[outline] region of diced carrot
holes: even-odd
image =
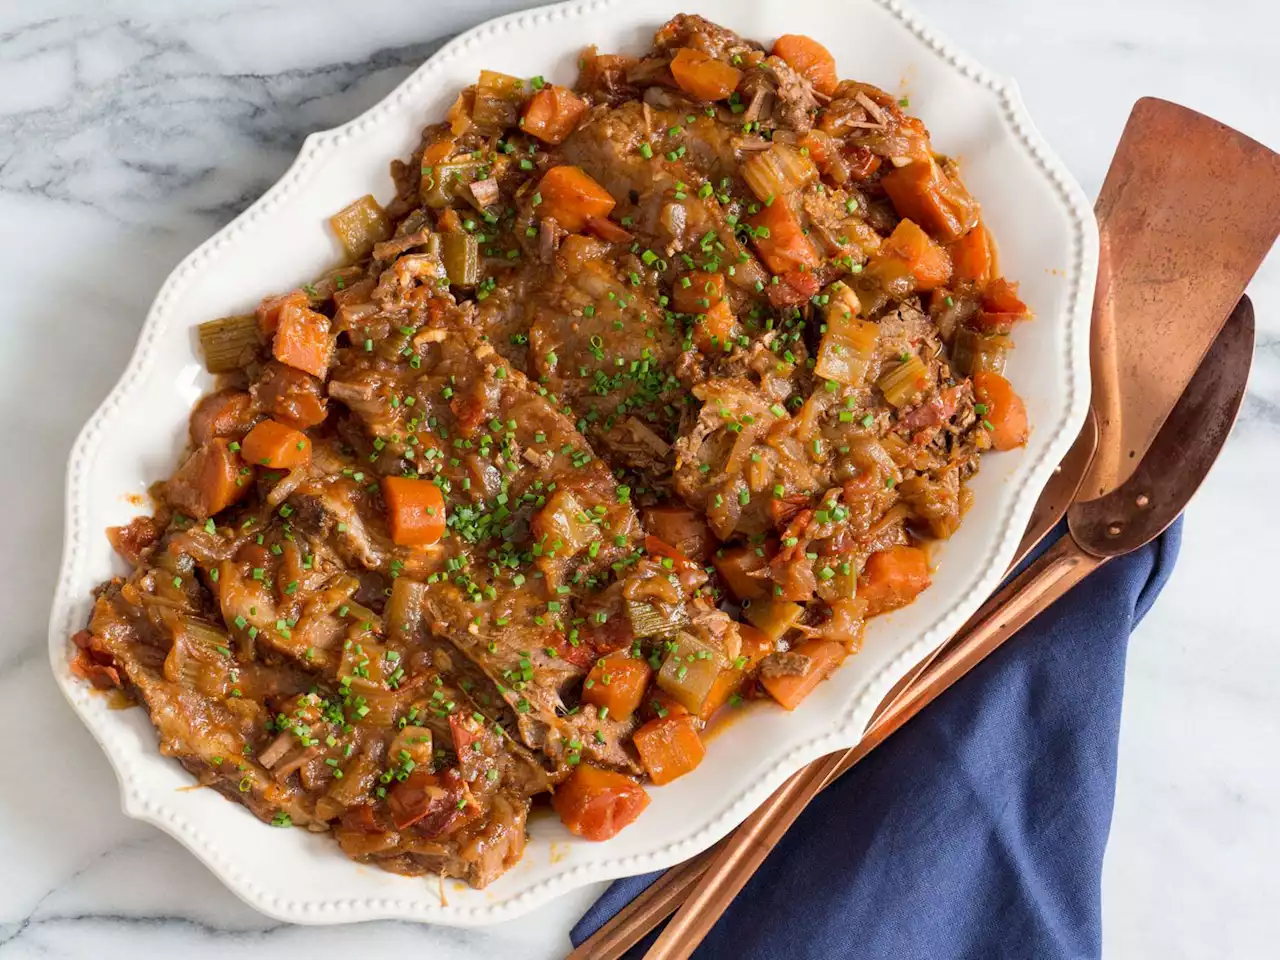
[[[977,222],[977,206],[960,185],[951,180],[933,159],[916,161],[902,167],[896,167],[883,175],[880,182],[892,201],[899,216],[913,220],[934,236],[945,242],[958,239]]]
[[[965,235],[948,246],[953,268],[952,278],[957,281],[971,281],[983,287],[991,278],[994,265],[994,252],[990,234],[984,225],[980,223]]]
[[[278,361],[322,379],[326,373],[334,351],[334,339],[331,334],[331,322],[328,317],[303,305],[290,302],[280,308],[273,344],[273,354]]]
[[[392,541],[401,546],[422,546],[436,543],[443,535],[446,525],[446,512],[440,488],[433,481],[400,477],[384,477],[380,483],[387,510]]]
[[[705,723],[721,708],[725,705],[731,696],[740,688],[744,681],[744,676],[741,671],[730,669],[722,669],[715,679],[698,713],[698,718]]]
[[[716,552],[712,561],[717,571],[735,597],[740,601],[761,599],[769,595],[770,579],[760,573],[769,567],[762,547],[745,545],[724,548]]]
[[[794,269],[780,275],[777,282],[768,287],[768,295],[771,305],[780,308],[797,306],[806,302],[818,293],[821,288],[821,284],[814,271]]]
[[[629,243],[634,239],[634,235],[607,217],[587,217],[586,230],[600,239],[610,243]],[[562,244],[562,251],[566,248]]]
[[[1026,442],[1029,432],[1027,415],[1024,403],[1006,379],[999,374],[989,371],[979,371],[972,377],[977,398],[987,409],[981,414],[983,425],[989,430],[994,450],[1008,450],[1023,446]]]
[[[587,109],[587,103],[563,86],[550,85],[535,94],[526,105],[520,126],[527,133],[549,144],[560,144],[576,127]]]
[[[452,154],[456,146],[456,139],[450,136],[446,136],[424,149],[422,160],[423,166],[433,166],[447,160]]]
[[[873,274],[880,273],[890,261],[899,261],[914,278],[916,289],[923,291],[931,290],[946,283],[951,274],[952,266],[946,250],[930,238],[916,223],[909,219],[902,219],[872,259],[867,269]]]
[[[646,660],[622,654],[614,654],[597,660],[584,682],[581,700],[602,709],[607,708],[609,718],[621,721],[628,720],[641,704],[653,670]]]
[[[270,419],[259,422],[242,440],[242,455],[248,463],[274,468],[289,469],[310,461],[311,443],[308,437],[299,431]]]
[[[681,48],[677,52],[670,66],[675,82],[684,92],[702,100],[713,101],[724,99],[734,92],[742,78],[742,71],[707,54],[690,48]]]
[[[834,57],[822,44],[807,36],[788,34],[778,38],[772,49],[772,55],[777,56],[812,83],[815,89],[828,96],[834,93],[839,81]]]
[[[680,313],[693,314],[706,313],[725,298],[726,284],[724,274],[702,271],[695,271],[688,274],[674,285],[672,301],[675,310]]]
[[[722,300],[704,314],[694,325],[694,343],[702,353],[708,356],[723,352],[726,344],[730,343],[736,327],[736,318],[727,300]]]
[[[767,655],[775,651],[775,644],[764,632],[749,624],[740,622],[736,624],[740,639],[740,657],[745,657],[746,661],[742,669],[749,671],[755,667]]]
[[[578,167],[563,165],[551,168],[542,178],[536,190],[542,201],[534,210],[537,215],[544,218],[553,218],[562,228],[572,233],[581,232],[591,217],[607,217],[616,204],[614,198],[598,183]]]
[[[189,433],[194,444],[200,445],[216,437],[235,437],[243,434],[250,427],[253,418],[252,399],[248,393],[232,388],[220,390],[201,399],[192,411],[189,422]]]
[[[655,685],[646,694],[641,709],[641,715],[651,719],[659,719],[669,716],[683,716],[689,714],[689,710],[668,693]]]
[[[753,241],[761,257],[773,273],[781,274],[801,266],[812,268],[818,266],[821,260],[811,241],[804,233],[798,218],[786,201],[779,200],[760,210],[749,222],[753,230]]]
[[[737,622],[736,627],[741,639],[740,655],[731,666],[722,671],[716,678],[698,715],[705,722],[739,690],[747,677],[766,655],[774,651],[774,644],[763,632],[747,624]]]
[[[778,703],[788,710],[794,710],[844,658],[847,652],[844,644],[829,640],[812,639],[798,645],[792,651],[809,657],[809,662],[802,674],[761,675],[760,684]]]
[[[904,606],[912,602],[930,583],[927,555],[924,550],[910,546],[900,545],[872,553],[868,558],[857,587],[857,596],[867,602],[866,613],[868,617]]]
[[[165,497],[168,503],[194,518],[202,520],[220,512],[247,495],[252,488],[252,472],[244,467],[240,458],[231,448],[231,440],[216,437],[197,449],[182,465],[165,486]]]
[[[262,300],[256,311],[256,315],[259,328],[265,337],[273,336],[278,326],[281,312],[286,306],[307,307],[310,302],[308,295],[303,290],[295,290],[283,295],[267,297]]]
[[[553,807],[567,828],[576,835],[595,841],[607,840],[634,821],[650,802],[648,795],[641,786],[623,774],[586,764],[579,764],[572,774],[555,788],[551,802]]]
[[[645,769],[654,784],[663,785],[695,769],[705,756],[705,747],[698,731],[699,720],[690,715],[668,717],[648,722],[634,733],[633,741]]]

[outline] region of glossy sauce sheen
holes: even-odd
[[[162,488],[158,512],[109,534],[135,572],[102,585],[88,627],[76,635],[74,668],[88,683],[125,690],[148,710],[165,753],[267,822],[331,831],[347,856],[401,873],[444,873],[483,887],[521,857],[531,802],[544,794],[572,832],[605,840],[643,813],[646,777],[664,783],[692,772],[704,755],[703,724],[746,698],[769,698],[790,710],[861,644],[865,619],[912,602],[930,581],[924,543],[958,528],[981,453],[1025,441],[1026,411],[1001,373],[1012,327],[1030,314],[1002,277],[977,205],[903,102],[870,85],[838,80],[830,54],[808,37],[780,37],[773,52],[692,15],[665,24],[643,59],[585,51],[574,91],[485,71],[408,161],[391,164],[398,196],[386,209],[364,197],[332,218],[352,262],[243,316],[203,325],[207,361],[226,381],[191,414],[191,451]]]

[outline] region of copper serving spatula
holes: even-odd
[[[1100,497],[1116,489],[1130,477],[1280,231],[1280,155],[1223,123],[1173,103],[1148,97],[1135,103],[1095,207],[1101,242],[1091,341],[1092,406],[1099,419],[1100,444],[1083,486],[1087,498]]]
[[[1106,495],[1130,477],[1280,231],[1280,155],[1238,131],[1176,103],[1145,97],[1134,105],[1094,208],[1100,235],[1099,271],[1091,327],[1092,410],[1096,450],[1085,450],[1091,428],[1088,423],[1066,460],[1087,456],[1087,468],[1079,480],[1058,472],[1043,494],[1013,566],[1062,518],[1079,489],[1084,500]],[[897,683],[873,713],[873,722],[919,677],[944,647],[938,648]]]
[[[1042,611],[1101,564],[1146,545],[1176,519],[1207,474],[1225,442],[1242,401],[1252,357],[1254,330],[1253,309],[1246,297],[1219,334],[1139,466],[1126,483],[1105,497],[1073,504],[1067,513],[1070,533],[987,603],[987,615],[969,632],[953,639],[946,652],[868,731],[862,742],[851,751],[822,758],[771,796],[769,805],[782,796],[773,817],[751,819],[730,838],[648,953],[645,960],[681,960],[688,957],[811,798]]]

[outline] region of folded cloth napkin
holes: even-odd
[[[1084,958],[1100,955],[1100,873],[1113,805],[1118,730],[1128,636],[1158,596],[1177,558],[1181,522],[1144,549],[1105,565],[988,658],[812,803],[737,898],[695,954],[695,958],[891,958],[895,960],[970,960]],[[575,945],[586,939],[661,874],[656,873],[615,882],[571,931]],[[639,957],[654,935],[628,954]]]

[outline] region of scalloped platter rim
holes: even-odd
[[[638,822],[605,844],[574,839],[552,816],[533,816],[524,860],[484,891],[432,878],[403,878],[348,861],[328,838],[298,830],[273,830],[210,790],[184,790],[192,781],[178,763],[159,754],[153,729],[141,710],[114,710],[68,672],[68,636],[85,622],[94,585],[121,571],[102,531],[142,512],[147,485],[167,472],[183,446],[187,409],[211,384],[196,355],[193,327],[204,319],[248,309],[262,296],[315,275],[338,258],[337,248],[321,227],[324,218],[364,192],[389,199],[388,160],[410,154],[422,124],[441,117],[452,97],[484,67],[571,83],[578,51],[592,42],[607,50],[643,50],[659,25],[686,5],[669,0],[640,5],[619,0],[578,0],[514,14],[485,23],[447,44],[378,105],[343,127],[311,135],[285,176],[251,207],[185,259],[167,279],[152,306],[125,374],[77,438],[68,465],[63,559],[50,619],[49,649],[53,672],[66,698],[98,741],[118,774],[124,812],[161,828],[190,849],[235,893],[268,916],[300,923],[336,923],[388,918],[471,926],[510,920],[577,886],[668,867],[712,845],[808,760],[857,742],[873,708],[898,678],[960,625],[999,582],[1042,487],[1083,423],[1089,400],[1088,332],[1099,241],[1085,195],[1031,124],[1013,83],[982,68],[893,0],[856,0],[834,6],[818,0],[702,0],[696,12],[764,42],[789,31],[815,34],[836,54],[842,73],[909,95],[940,149],[956,156],[1001,246],[1002,264],[1038,315],[1019,329],[1008,369],[1026,400],[1034,431],[1021,452],[987,457],[974,483],[975,503],[959,533],[935,551],[935,584],[918,603],[870,625],[863,650],[790,715],[766,707],[747,709],[718,731],[699,771],[652,793],[654,801]]]

